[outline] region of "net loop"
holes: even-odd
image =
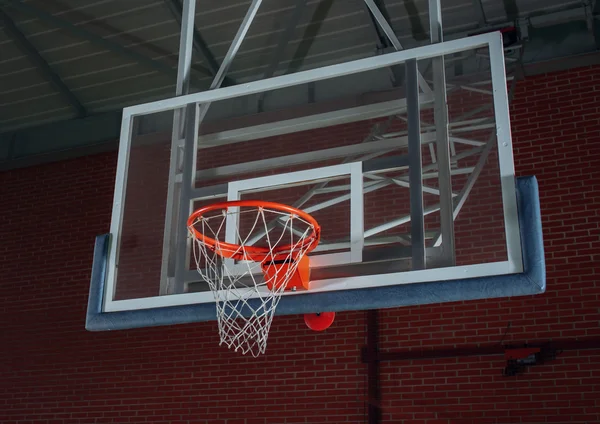
[[[280,203],[247,200],[217,203],[197,210],[190,216],[187,223],[193,247],[193,255],[197,270],[212,292],[216,303],[218,328],[221,344],[244,354],[250,353],[255,357],[265,353],[268,335],[277,305],[291,281],[295,281],[299,275],[308,272],[306,255],[316,247],[320,238],[320,226],[312,216],[298,209]]]

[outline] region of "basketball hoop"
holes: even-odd
[[[193,251],[197,270],[209,286],[215,298],[220,339],[220,343],[245,354],[250,352],[255,357],[265,352],[268,334],[275,310],[282,294],[287,290],[308,289],[309,277],[309,259],[306,255],[319,244],[321,227],[312,216],[305,212],[287,205],[264,201],[246,200],[217,203],[200,208],[190,215],[187,223],[193,242]]]

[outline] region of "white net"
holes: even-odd
[[[193,252],[197,270],[210,287],[215,299],[220,343],[244,354],[250,353],[255,357],[265,352],[269,331],[276,308],[288,282],[296,272],[300,261],[314,246],[311,241],[318,237],[314,225],[297,215],[259,206],[231,206],[218,209],[196,218],[189,228],[193,241]],[[263,275],[263,266],[272,267],[270,272]]]

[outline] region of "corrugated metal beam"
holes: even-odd
[[[420,111],[418,81],[418,71],[416,59],[412,59],[405,62],[407,76],[406,80],[408,131],[409,180],[410,200],[411,239],[412,255],[412,270],[419,270],[426,269],[424,214],[424,210],[422,186],[422,151],[420,117]]]
[[[164,63],[152,59],[127,48],[121,45],[90,32],[65,20],[18,0],[6,0],[6,4],[22,12],[70,32],[76,36],[86,40],[107,50],[120,55],[128,59],[172,77],[175,79],[177,74],[176,69]]]
[[[53,84],[63,97],[72,107],[76,112],[79,117],[83,117],[87,115],[87,111],[80,101],[71,91],[61,78],[41,55],[36,48],[19,29],[9,15],[5,11],[0,8],[0,22],[3,23],[5,32],[12,38],[22,52],[28,56],[35,64],[47,80]]]
[[[196,27],[194,25],[193,34],[193,48],[204,60],[210,71],[212,76],[216,75],[220,66],[212,52]],[[163,0],[180,27],[182,24],[182,13],[183,11],[181,2],[178,0]],[[235,82],[230,77],[226,77],[223,82],[223,85],[235,85]]]

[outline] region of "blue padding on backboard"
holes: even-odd
[[[415,284],[404,284],[366,289],[358,289],[317,293],[309,295],[284,296],[277,307],[277,315],[298,314],[326,311],[336,311],[378,309],[424,304],[528,295],[544,293],[546,285],[545,265],[538,186],[536,177],[523,177],[517,179],[517,200],[522,247],[524,272],[517,274]],[[118,312],[102,312],[107,259],[110,235],[103,235],[96,238],[86,325],[87,329],[93,331],[112,330],[198,322],[216,319],[215,305],[211,303],[157,308]]]

